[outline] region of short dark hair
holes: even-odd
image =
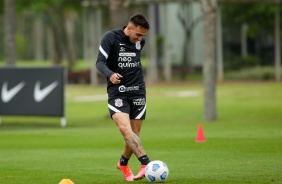
[[[150,27],[150,26],[147,20],[146,16],[145,16],[142,14],[139,13],[134,15],[130,18],[129,22],[133,23],[135,26],[140,26],[146,29],[149,29]]]

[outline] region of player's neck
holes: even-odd
[[[123,31],[126,36],[129,36],[129,33],[128,26],[126,26]]]

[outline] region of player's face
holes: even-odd
[[[136,26],[131,25],[133,26],[130,26],[129,38],[131,43],[136,43],[137,41],[141,41],[142,39],[146,34],[148,30],[140,26],[134,27]]]

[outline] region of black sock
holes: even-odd
[[[140,161],[142,165],[147,165],[150,161],[147,155],[144,155],[138,158],[139,162]]]
[[[129,159],[124,157],[123,154],[120,159],[120,165],[122,166],[126,166],[128,163]]]

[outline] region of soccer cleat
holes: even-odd
[[[125,180],[128,181],[134,181],[133,178],[134,176],[131,170],[130,169],[130,168],[128,164],[125,166],[121,166],[119,160],[117,164],[117,169],[119,169],[122,173],[124,177]]]
[[[137,180],[138,180],[142,179],[145,175],[145,169],[147,165],[141,165],[140,169],[137,175],[133,177],[135,178],[132,179]]]

